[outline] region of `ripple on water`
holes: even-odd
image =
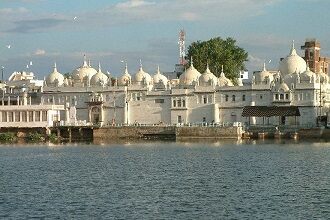
[[[329,182],[330,178],[330,149],[327,144],[293,143],[239,143],[227,142],[221,143],[158,143],[132,143],[128,145],[95,145],[50,147],[44,146],[27,146],[23,147],[7,146],[0,147],[0,218],[9,219],[32,218],[69,218],[88,219],[92,218],[117,219],[228,219],[310,219],[314,218],[325,219],[329,216],[330,204]]]

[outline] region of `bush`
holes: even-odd
[[[14,142],[16,138],[15,134],[11,132],[7,132],[5,133],[0,133],[0,142]]]
[[[40,142],[45,141],[45,139],[44,135],[37,132],[32,132],[34,133],[29,133],[26,138],[28,142]]]
[[[48,136],[48,140],[53,143],[58,142],[59,139],[58,138],[56,134],[52,133]]]

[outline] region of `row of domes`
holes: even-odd
[[[210,85],[231,86],[234,84],[225,75],[222,69],[219,79],[210,71],[208,66],[202,75],[193,65],[192,59],[191,61],[191,65],[179,78],[179,83],[182,85],[187,85],[198,84],[204,86]],[[305,60],[297,54],[293,42],[289,54],[287,57],[280,61],[279,70],[284,78],[289,77],[293,74],[300,74],[301,80],[305,81],[310,80],[311,77],[315,77],[315,73],[311,72],[307,67]],[[109,80],[109,76],[103,73],[100,66],[98,71],[93,68],[86,60],[85,55],[84,57],[83,65],[74,70],[71,75],[74,82],[81,82],[88,81],[92,85],[103,85],[107,84]],[[156,73],[152,78],[148,73],[144,71],[141,63],[138,71],[134,76],[133,83],[148,85],[152,83],[163,83],[165,86],[168,82],[168,78],[159,72],[159,66]],[[62,74],[58,72],[55,64],[53,72],[48,75],[46,79],[47,85],[55,85],[60,86],[67,83],[67,81]],[[271,81],[273,80],[273,74],[266,70],[265,65],[262,71],[254,75],[254,80],[256,83],[263,82],[266,80]],[[127,85],[132,83],[132,78],[127,69],[127,63],[123,75],[118,78],[117,83],[121,86]],[[326,78],[327,76],[322,77]]]
[[[233,86],[233,83],[227,78],[223,72],[223,67],[219,78],[216,77],[210,70],[208,66],[203,74],[199,73],[191,61],[191,66],[182,74],[180,76],[179,81],[181,85],[187,85],[198,84],[206,86],[209,85]],[[83,65],[77,68],[73,71],[71,75],[73,81],[78,82],[83,82],[87,79],[91,85],[103,85],[107,84],[109,80],[109,76],[103,73],[99,63],[99,68],[97,72],[84,58]],[[143,70],[142,64],[141,63],[139,70],[134,76],[133,82],[139,84],[149,85],[152,83],[156,84],[161,83],[167,85],[168,81],[167,77],[160,73],[159,66],[156,73],[152,78],[149,73],[148,73]],[[68,84],[68,80],[62,74],[57,71],[56,62],[54,66],[53,72],[48,75],[46,79],[46,84],[49,86],[60,86]],[[119,86],[123,86],[128,85],[132,83],[132,78],[128,71],[127,65],[126,63],[125,68],[123,75],[118,78],[117,82]]]

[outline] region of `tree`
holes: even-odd
[[[243,49],[234,44],[237,42],[232,38],[228,38],[224,40],[219,37],[209,39],[208,41],[200,41],[194,42],[189,46],[186,58],[188,59],[193,58],[193,65],[199,72],[203,73],[206,69],[206,65],[208,62],[210,70],[217,76],[220,76],[222,66],[223,64],[224,72],[229,79],[235,80],[238,76],[239,71],[245,69],[244,62],[248,60],[248,53]],[[187,64],[187,68],[190,64]]]

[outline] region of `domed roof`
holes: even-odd
[[[93,68],[91,67],[90,63],[88,64],[87,65],[86,56],[84,56],[84,60],[83,65],[79,67],[72,72],[72,76],[75,81],[80,81],[82,82],[87,76],[89,80],[90,80],[92,76],[96,74],[98,72]]]
[[[48,75],[46,79],[46,84],[50,86],[62,86],[64,82],[64,76],[60,73],[57,71],[56,63],[55,62],[53,72]]]
[[[274,88],[275,91],[281,91],[286,92],[290,91],[290,90],[288,86],[285,82],[281,80],[281,82],[276,84]]]
[[[179,79],[179,83],[182,85],[190,85],[194,82],[198,82],[199,78],[201,75],[201,73],[193,66],[193,62],[191,58],[191,64],[189,68],[182,74],[180,75]]]
[[[143,70],[142,64],[140,64],[140,66],[139,70],[135,75],[135,82],[139,83],[143,83],[144,81],[144,79],[147,84],[151,83],[152,78],[151,77],[148,73]]]
[[[220,75],[218,79],[218,82],[219,86],[233,86],[233,84],[231,80],[226,77],[223,71],[223,64],[222,66],[222,70]]]
[[[101,66],[99,62],[99,68],[97,73],[91,77],[90,84],[93,85],[103,85],[107,84],[108,80],[108,76],[101,71]]]
[[[160,70],[158,65],[157,72],[153,77],[153,81],[156,85],[157,84],[161,82],[165,85],[166,85],[168,81],[167,77],[161,74],[160,71]]]
[[[311,71],[309,67],[308,66],[304,72],[300,74],[300,78],[301,82],[312,82],[315,77],[316,77],[315,73]]]
[[[304,59],[298,55],[294,47],[294,41],[292,44],[292,47],[289,55],[284,59],[280,62],[279,70],[283,75],[290,74],[295,72],[300,73],[304,72],[306,69],[306,63]]]
[[[130,84],[131,82],[131,75],[128,73],[127,62],[125,66],[124,74],[119,78],[118,83],[119,86],[126,86]]]
[[[208,63],[205,71],[199,78],[199,84],[203,86],[212,85],[217,85],[217,81],[218,81],[217,77],[210,71]]]
[[[269,81],[268,80],[269,84],[274,79],[273,74],[266,70],[266,66],[264,62],[263,66],[263,70],[261,72],[257,72],[255,75],[255,82],[257,83],[261,83],[268,79]]]

